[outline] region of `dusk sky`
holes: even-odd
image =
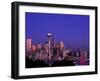
[[[57,42],[63,41],[66,47],[71,48],[89,48],[89,16],[87,15],[79,15],[63,14],[53,14],[49,13],[51,14],[43,13],[34,13],[26,12],[25,16],[26,20],[25,18],[26,25],[25,23],[26,29],[26,39],[31,38],[33,43],[33,44],[40,43],[44,43],[47,39],[46,34],[49,32],[53,34],[53,36]]]

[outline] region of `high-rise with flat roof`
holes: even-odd
[[[32,39],[27,39],[26,42],[26,48],[27,52],[31,52],[32,50]]]

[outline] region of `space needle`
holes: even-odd
[[[48,45],[49,57],[49,61],[51,61],[51,54],[52,56],[51,51],[51,41],[52,35],[53,34],[49,33],[46,35],[48,38]],[[51,63],[49,63],[49,66],[51,66]]]

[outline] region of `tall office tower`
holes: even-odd
[[[32,50],[32,39],[27,39],[26,42],[26,49],[28,53],[29,51],[29,54]]]
[[[32,52],[35,52],[36,50],[36,45],[32,45]]]
[[[60,49],[64,49],[64,44],[62,40],[60,43]]]

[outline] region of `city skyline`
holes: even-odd
[[[38,13],[33,13],[27,12],[26,15],[26,39],[29,38],[31,38],[33,43],[42,43],[42,44],[47,40],[46,35],[48,32],[52,33],[56,41],[59,42],[62,40],[65,43],[66,47],[73,48],[89,48],[89,16],[87,15],[79,15],[63,14],[54,14]]]
[[[65,46],[63,42],[64,41],[59,42],[59,44],[55,44],[55,46],[49,42],[53,42],[50,40],[50,36],[49,38],[48,43],[44,44],[45,45],[39,44],[32,44],[32,39],[27,39],[26,42],[26,68],[41,67],[48,67],[63,66],[70,66],[85,65],[89,65],[89,50],[80,49],[78,50],[67,49],[63,46]],[[49,34],[48,34],[48,35],[52,36]]]

